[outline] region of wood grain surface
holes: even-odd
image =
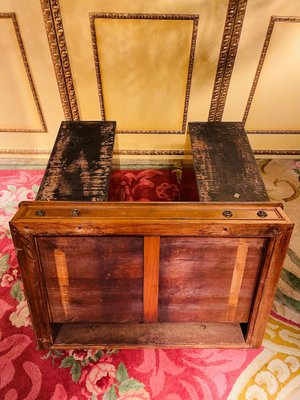
[[[143,238],[139,237],[38,237],[37,243],[43,268],[43,272],[52,316],[52,322],[64,322],[68,321],[77,322],[87,321],[96,322],[125,322],[132,321],[143,322]],[[58,260],[57,254],[64,255]]]
[[[156,322],[158,317],[158,294],[159,280],[160,258],[160,236],[145,236],[144,239],[144,322]]]
[[[108,196],[109,174],[110,176],[115,130],[116,124],[114,122],[72,121],[64,121],[61,125],[39,190],[37,194],[36,200],[45,200],[49,201],[66,200],[74,201],[78,200],[93,201],[106,201]]]
[[[137,324],[133,323],[123,324],[64,324],[61,329],[54,343],[53,348],[138,348],[151,348],[155,347],[170,348],[197,348],[228,347],[232,348],[239,347],[249,347],[245,341],[239,324],[204,324],[190,322],[192,323],[165,323]]]
[[[159,322],[247,322],[251,308],[252,299],[264,249],[265,240],[252,238],[246,239],[230,238],[162,237],[161,243],[160,283],[159,298]],[[236,284],[236,269],[242,260],[244,267],[244,274],[240,277],[239,287],[233,291],[232,286]],[[240,239],[248,246],[247,254],[240,254]],[[236,311],[232,313],[233,303]]]
[[[212,202],[216,201],[223,202],[235,202],[268,201],[268,196],[263,181],[256,165],[255,159],[246,134],[241,123],[235,122],[220,122],[208,123],[197,122],[193,123],[189,123],[189,130],[192,147],[194,166],[198,190],[199,201],[208,202]]]

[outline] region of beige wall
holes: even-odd
[[[116,152],[124,156],[132,154],[139,156],[152,154],[169,156],[179,154],[189,147],[185,134],[188,121],[226,120],[244,121],[253,149],[267,152],[300,153],[300,76],[299,72],[300,58],[300,0],[243,0],[239,2],[224,0],[154,0],[148,1],[114,0],[0,0],[0,152],[4,157],[47,154],[52,147],[61,120],[70,119],[97,120],[101,119],[116,120],[119,132],[116,139]]]

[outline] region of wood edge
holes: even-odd
[[[256,347],[261,344],[268,320],[272,307],[273,301],[278,285],[285,257],[292,233],[293,227],[287,225],[281,232],[280,234],[271,239],[271,245],[272,247],[270,255],[266,254],[265,259],[262,264],[262,272],[265,272],[263,281],[259,277],[259,285],[253,301],[253,308],[249,319],[247,332],[245,338],[250,347]]]
[[[138,340],[135,342],[130,341],[131,337],[127,342],[121,339],[118,344],[115,338],[115,343],[109,344],[101,333],[102,326],[106,327],[110,325],[110,329],[115,332],[119,332],[123,324],[102,324],[79,324],[75,327],[76,333],[81,338],[80,332],[81,328],[85,331],[92,327],[99,330],[97,333],[97,341],[85,343],[84,341],[70,340],[69,344],[62,340],[64,336],[71,337],[73,328],[71,324],[62,324],[63,334],[59,332],[50,348],[56,349],[91,348],[98,349],[118,349],[149,348],[163,348],[167,349],[190,348],[197,348],[201,349],[206,348],[249,348],[249,344],[245,341],[240,324],[236,323],[209,323],[182,323],[181,326],[188,330],[190,325],[193,332],[196,324],[202,332],[201,339],[188,342],[186,340],[170,343],[162,343],[164,338],[159,341],[156,340],[155,333],[153,340],[146,343]],[[161,328],[166,331],[166,339],[168,339],[172,323],[164,323],[154,322],[145,324],[133,323],[128,327],[123,327],[131,332],[134,337],[141,338],[136,330],[140,331],[141,336],[148,329],[156,331],[158,325],[160,330],[160,338],[162,334]],[[235,331],[236,341],[224,339],[223,334],[223,330],[218,329],[221,335],[216,337],[216,341],[212,343],[211,336],[211,332],[215,331],[216,326],[220,327],[226,325],[231,326],[231,330]],[[176,337],[176,331],[177,325],[175,322],[172,331],[172,338]],[[206,328],[204,336],[202,327],[204,324]],[[227,333],[228,338],[233,338]],[[195,339],[195,334],[192,338]],[[207,342],[204,341],[208,338]],[[104,334],[107,336],[107,332]]]

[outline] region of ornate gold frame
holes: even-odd
[[[134,156],[136,155],[141,156],[178,156],[191,155],[191,151],[177,150],[116,150],[113,155],[118,155],[125,156],[123,155]],[[0,154],[9,155],[50,155],[51,151],[43,149],[39,150],[14,149],[0,149]],[[252,152],[256,155],[293,155],[300,156],[300,150],[255,150]]]
[[[248,0],[229,0],[227,13],[222,41],[214,85],[208,120],[210,122],[222,120],[227,95],[238,47]]]
[[[197,32],[199,17],[198,15],[176,14],[134,14],[112,13],[90,13],[90,24],[93,48],[96,73],[97,79],[98,93],[102,120],[106,120],[105,111],[105,104],[103,94],[100,63],[97,45],[95,23],[95,19],[101,18],[112,19],[136,19],[167,20],[189,20],[193,21],[193,28],[189,61],[188,72],[186,87],[184,108],[183,113],[182,128],[180,131],[164,130],[121,130],[116,132],[123,134],[139,134],[143,133],[160,134],[185,134],[190,93],[193,68],[194,63]]]
[[[0,132],[10,132],[39,133],[43,133],[47,132],[47,128],[41,107],[38,97],[34,82],[32,76],[30,67],[27,58],[25,49],[19,27],[17,19],[16,14],[12,12],[13,13],[0,13],[0,19],[11,19],[13,24],[19,48],[21,54],[27,77],[33,97],[34,101],[38,114],[42,129],[38,129],[6,128],[0,128]]]
[[[51,54],[62,104],[62,106],[66,120],[80,120],[78,109],[72,75],[63,26],[59,3],[59,0],[40,0],[43,16]]]

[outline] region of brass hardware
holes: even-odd
[[[268,216],[267,212],[266,212],[263,210],[259,210],[257,213],[257,215],[261,218],[266,218]]]
[[[229,218],[233,216],[233,214],[230,210],[226,210],[223,212],[223,216],[226,216],[224,217]]]
[[[78,217],[80,215],[80,211],[76,209],[72,209],[71,212],[71,216],[76,217]]]
[[[40,217],[45,215],[47,213],[43,210],[37,210],[35,213],[36,216]]]

